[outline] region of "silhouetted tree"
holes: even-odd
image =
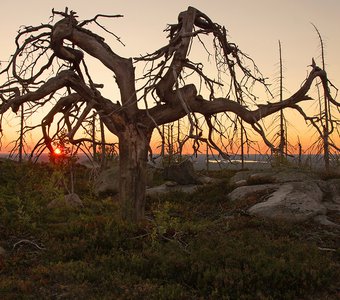
[[[210,147],[219,148],[213,139],[213,133],[220,132],[212,120],[218,120],[217,114],[223,112],[226,116],[235,115],[251,126],[264,140],[269,147],[274,147],[267,139],[259,121],[267,116],[287,107],[300,109],[299,102],[312,99],[307,94],[314,80],[319,77],[332,104],[340,106],[330,95],[326,72],[312,63],[310,73],[299,89],[290,97],[277,103],[258,104],[252,89],[255,84],[265,85],[265,81],[252,59],[240,50],[237,45],[229,41],[225,27],[215,24],[207,15],[192,7],[179,14],[177,23],[168,26],[166,30],[169,39],[166,45],[151,53],[134,59],[120,56],[106,43],[102,37],[85,28],[90,23],[98,24],[108,32],[115,35],[99,24],[99,18],[115,18],[120,16],[98,15],[89,20],[79,21],[76,13],[67,9],[63,12],[53,11],[52,21],[48,24],[25,27],[20,30],[16,38],[17,48],[7,66],[0,72],[9,76],[0,86],[2,103],[0,110],[1,115],[11,108],[13,112],[17,112],[23,103],[30,103],[25,108],[34,111],[56,99],[41,123],[43,142],[49,150],[53,151],[53,140],[52,127],[53,121],[60,112],[61,116],[57,124],[57,132],[66,127],[70,143],[79,143],[87,141],[91,144],[91,139],[75,137],[83,122],[95,110],[109,131],[116,135],[119,141],[120,181],[120,198],[124,218],[136,221],[144,217],[146,178],[146,167],[150,140],[154,129],[159,130],[159,126],[187,117],[189,126],[189,137],[198,140],[202,137],[203,131],[198,129],[198,115],[204,116],[207,128],[206,139]],[[101,85],[93,82],[86,63],[88,55],[95,58],[113,73],[119,90],[119,102],[114,102],[104,97],[100,91]],[[207,36],[211,36],[218,78],[213,80],[206,73],[201,62],[195,62],[190,59],[190,53],[196,42],[201,43],[205,48]],[[146,64],[142,78],[135,78],[135,65],[141,63]],[[19,87],[25,87],[23,93],[19,93]],[[54,22],[54,17],[61,17],[60,21]]]
[[[315,82],[318,90],[319,108],[319,116],[315,118],[312,122],[313,126],[317,129],[322,147],[323,157],[326,171],[330,171],[330,158],[332,150],[340,151],[340,148],[336,146],[332,139],[332,133],[334,133],[336,128],[339,124],[339,120],[333,120],[332,115],[332,100],[329,96],[328,88],[328,87],[321,83],[321,88],[319,91],[320,82]],[[322,64],[322,69],[326,72],[325,53],[325,47],[323,39],[320,32],[316,26],[312,24],[318,36],[320,43],[321,58]]]
[[[273,122],[275,126],[274,127],[274,135],[272,143],[277,145],[277,153],[273,153],[278,156],[277,157],[279,163],[283,163],[284,159],[288,154],[287,125],[287,119],[285,118],[283,108],[279,111],[279,116],[275,118]],[[278,92],[279,102],[283,101],[284,88],[283,79],[284,78],[283,71],[283,65],[282,52],[281,41],[278,42],[279,48],[279,65],[278,88]]]

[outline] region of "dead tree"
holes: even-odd
[[[20,127],[18,131],[18,136],[16,140],[10,142],[13,146],[12,147],[8,157],[12,158],[17,159],[19,163],[22,163],[24,159],[29,153],[28,149],[29,147],[28,145],[26,133],[30,132],[30,127],[25,123],[27,116],[26,112],[24,108],[24,104],[20,107],[19,111]]]
[[[284,129],[285,125],[284,118],[284,113],[282,108],[280,111],[280,130],[279,137],[280,135],[279,150],[280,161],[281,163],[283,162],[283,158],[285,153],[285,149],[284,149],[287,142],[285,138],[285,132],[286,130]],[[282,55],[281,44],[279,40],[279,49],[280,69],[280,102],[283,101],[283,70]]]
[[[252,86],[258,83],[265,86],[265,81],[251,58],[240,50],[237,45],[229,41],[226,29],[215,23],[207,16],[191,6],[179,14],[177,23],[168,26],[167,31],[169,40],[165,46],[151,53],[134,59],[122,57],[104,41],[102,37],[85,28],[90,22],[100,25],[99,19],[104,17],[109,18],[121,16],[96,15],[92,20],[78,21],[76,13],[67,9],[63,12],[53,11],[52,23],[22,28],[16,38],[17,48],[7,66],[0,72],[8,77],[0,86],[2,103],[0,109],[1,115],[10,109],[16,113],[23,103],[31,103],[26,109],[36,110],[54,100],[53,105],[39,125],[42,130],[42,141],[50,151],[53,151],[52,123],[57,121],[57,114],[63,114],[57,123],[57,131],[66,128],[70,142],[79,143],[92,140],[75,136],[83,122],[95,110],[109,131],[116,135],[119,141],[120,183],[120,197],[123,218],[133,221],[142,219],[144,215],[146,183],[146,167],[150,140],[155,129],[159,130],[160,126],[187,117],[190,126],[189,137],[199,139],[203,133],[197,129],[197,115],[203,116],[207,126],[206,140],[211,147],[219,148],[212,138],[216,128],[212,120],[219,113],[237,116],[250,125],[264,140],[269,147],[273,147],[266,137],[259,121],[267,116],[277,112],[286,107],[300,109],[299,103],[312,98],[307,94],[314,80],[320,78],[333,105],[340,106],[330,95],[326,72],[312,63],[310,73],[299,89],[290,97],[278,103],[257,104],[256,98],[252,93]],[[99,85],[93,81],[88,71],[86,61],[87,55],[95,58],[113,73],[120,93],[118,102],[114,102],[102,96]],[[205,73],[202,63],[197,63],[190,60],[190,51],[195,41],[204,45],[206,36],[211,37],[217,69],[230,80],[224,80],[225,90],[222,96],[216,92],[223,88],[223,82],[218,79],[212,79]],[[135,76],[135,65],[140,63],[148,65],[139,88]],[[15,93],[14,87],[25,87],[24,93]],[[244,101],[249,100],[248,106],[236,101],[241,97]],[[189,75],[199,79],[201,84],[194,80]],[[55,23],[54,18],[62,18]],[[201,85],[205,86],[205,90],[201,89]]]
[[[100,142],[97,142],[96,137],[96,130],[97,132],[96,123],[96,113],[93,113],[91,122],[90,123],[91,128],[92,128],[91,132],[92,146],[91,144],[92,150],[92,159],[94,162],[99,161],[100,163],[101,169],[105,169],[106,165],[106,161],[107,157],[106,148],[107,145],[105,135],[105,130],[104,125],[101,119],[100,118],[99,123],[100,129],[99,127],[100,132],[100,136],[101,138]],[[100,155],[98,155],[97,150],[98,150],[97,146],[100,145]]]
[[[338,120],[332,120],[332,106],[331,100],[328,95],[328,91],[325,91],[325,87],[323,83],[322,86],[323,94],[319,89],[319,84],[317,81],[316,85],[318,90],[319,106],[319,122],[313,122],[314,127],[319,131],[319,137],[321,140],[323,151],[323,157],[325,165],[325,169],[328,173],[330,169],[330,155],[332,150],[335,149],[339,152],[339,148],[333,143],[332,138],[332,133],[334,133],[335,127],[337,127],[339,124]],[[323,70],[326,71],[325,56],[325,48],[323,39],[320,32],[316,26],[312,24],[318,36],[320,44],[322,67]],[[323,104],[321,103],[323,99]]]
[[[275,118],[273,123],[275,124],[273,141],[272,140],[273,144],[278,144],[277,148],[278,152],[274,154],[277,155],[278,161],[281,165],[284,161],[284,157],[287,157],[288,153],[288,148],[287,129],[287,120],[284,114],[283,108],[279,111],[279,116]],[[284,88],[283,79],[284,77],[283,72],[283,68],[282,49],[280,40],[278,41],[279,51],[279,69],[278,86],[278,90],[279,102],[283,101]],[[278,125],[275,123],[278,122]]]

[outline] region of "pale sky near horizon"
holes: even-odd
[[[193,6],[205,13],[214,21],[225,26],[232,41],[253,58],[265,76],[270,78],[277,76],[278,66],[278,39],[282,44],[285,73],[285,86],[290,93],[295,92],[306,77],[313,56],[321,66],[319,58],[320,52],[318,37],[311,23],[315,24],[321,33],[325,43],[327,70],[329,78],[336,86],[340,88],[340,0],[251,0],[227,1],[220,0],[198,1],[176,0],[170,1],[154,0],[134,1],[130,0],[118,1],[113,0],[109,1],[99,0],[94,1],[66,0],[50,1],[52,0],[10,1],[1,2],[0,35],[1,42],[0,55],[0,61],[6,60],[14,49],[14,39],[20,25],[36,25],[48,22],[52,8],[63,11],[66,6],[78,13],[80,19],[88,19],[99,13],[110,14],[123,14],[124,18],[105,21],[106,26],[121,38],[127,47],[122,47],[113,40],[107,42],[119,54],[123,56],[138,56],[157,49],[164,45],[166,35],[163,31],[167,24],[176,22],[178,14],[189,6]],[[304,135],[296,130],[295,134]]]

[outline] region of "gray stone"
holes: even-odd
[[[239,180],[234,183],[234,187],[248,186],[246,185],[248,184],[247,180],[243,179],[241,180]]]
[[[167,187],[173,187],[178,185],[178,183],[174,181],[168,181],[163,184]]]
[[[192,193],[196,191],[199,186],[197,185],[181,185],[169,186],[166,184],[162,184],[162,185],[146,189],[146,195],[150,197],[154,197],[170,192],[175,192]]]
[[[248,176],[248,181],[251,182],[266,183],[272,183],[276,181],[275,178],[275,173],[271,172],[261,172],[257,173],[250,174],[249,178]]]
[[[319,215],[315,217],[314,216],[314,221],[320,224],[325,226],[329,226],[333,227],[340,228],[340,225],[333,222],[328,219],[326,215]]]
[[[94,193],[98,196],[104,194],[109,194],[113,195],[118,193],[119,189],[119,179],[120,173],[119,166],[115,165],[110,168],[105,170],[100,173],[94,185]]]
[[[236,182],[243,180],[247,181],[251,173],[250,171],[239,171],[241,172],[237,172],[229,181],[230,185],[235,186]]]
[[[4,248],[0,246],[0,256],[6,256],[7,252]]]
[[[318,177],[314,174],[310,172],[304,172],[297,169],[285,169],[287,170],[282,170],[272,175],[274,182],[280,183],[291,182],[299,182],[318,179]]]
[[[205,185],[206,184],[211,184],[220,182],[220,180],[216,178],[212,178],[207,176],[205,176],[202,175],[197,178],[198,183]]]
[[[79,197],[76,193],[66,194],[62,199],[55,199],[50,202],[47,206],[49,208],[61,208],[65,207],[70,208],[81,208],[84,206],[83,203]]]
[[[301,222],[319,215],[326,214],[326,208],[322,202],[323,194],[317,183],[312,181],[307,181],[305,182],[294,182],[282,184],[276,192],[272,193],[270,197],[265,201],[253,206],[247,211],[252,215],[295,222]]]
[[[334,167],[332,171],[336,174],[339,175],[340,175],[340,165],[338,165]]]
[[[298,169],[272,169],[274,170],[256,171],[241,171],[237,173],[231,178],[229,183],[233,186],[238,186],[245,185],[243,181],[246,181],[248,185],[253,184],[281,183],[290,182],[299,182],[309,180],[317,180],[318,178],[316,175],[309,172],[304,172]]]
[[[279,184],[262,184],[262,185],[242,186],[239,187],[235,189],[230,193],[228,195],[228,199],[231,201],[241,201],[248,197],[250,195],[256,193],[262,193],[269,194],[273,192],[279,188]]]
[[[75,193],[71,193],[64,196],[66,206],[75,208],[84,207],[83,203],[79,196]]]
[[[120,169],[118,164],[116,164],[101,172],[95,182],[94,187],[94,192],[96,196],[105,195],[113,195],[118,194],[119,190],[120,173]],[[148,164],[146,172],[146,181],[147,186],[151,186],[155,176],[156,172],[160,171]]]
[[[328,185],[331,198],[332,202],[333,202],[340,205],[340,178],[336,178],[338,179],[333,179],[327,180],[327,185]]]
[[[177,164],[173,164],[169,166],[164,168],[164,179],[177,182],[179,184],[183,185],[194,184],[198,183],[198,177],[194,169],[192,162],[188,160],[184,160],[184,161]]]
[[[340,215],[340,179],[329,179],[331,180],[317,182],[324,194],[324,205],[326,206],[329,211],[337,211]]]

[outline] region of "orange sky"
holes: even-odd
[[[137,56],[154,50],[162,46],[166,42],[163,30],[167,24],[176,22],[178,13],[186,9],[188,5],[194,6],[204,12],[215,21],[226,26],[232,41],[238,44],[240,48],[254,59],[264,75],[272,79],[277,77],[278,67],[278,39],[282,44],[284,67],[284,84],[287,90],[285,97],[296,91],[305,78],[313,56],[320,63],[320,51],[318,38],[310,22],[317,26],[325,40],[327,70],[329,77],[336,86],[340,87],[340,35],[337,31],[340,27],[340,0],[287,0],[283,1],[273,0],[247,0],[233,1],[207,0],[188,1],[184,0],[164,1],[159,0],[133,1],[114,1],[98,0],[94,2],[86,2],[78,0],[66,1],[33,0],[27,1],[5,2],[1,4],[3,14],[0,20],[0,36],[2,43],[0,51],[0,61],[6,60],[14,49],[14,38],[20,25],[35,25],[48,21],[52,8],[63,10],[65,6],[78,12],[81,19],[88,19],[98,13],[113,14],[123,14],[124,18],[104,21],[105,25],[116,34],[122,38],[127,47],[122,47],[112,38],[106,40],[117,53],[123,56]],[[314,131],[306,127],[303,119],[290,110],[286,115],[292,127],[288,130],[292,145],[296,143],[298,136],[305,149],[313,140],[312,135]],[[111,74],[100,68],[94,76],[97,82],[105,83],[104,95],[116,101],[117,95],[112,86],[114,82]],[[15,138],[18,120],[12,116],[7,118],[7,124],[4,128],[5,136],[3,146]],[[312,104],[306,104],[305,109],[310,110],[315,109]],[[269,100],[262,94],[263,102]],[[339,146],[340,142],[340,137],[335,137]],[[30,138],[34,141],[38,138],[34,135]],[[1,151],[7,150],[3,147]]]

